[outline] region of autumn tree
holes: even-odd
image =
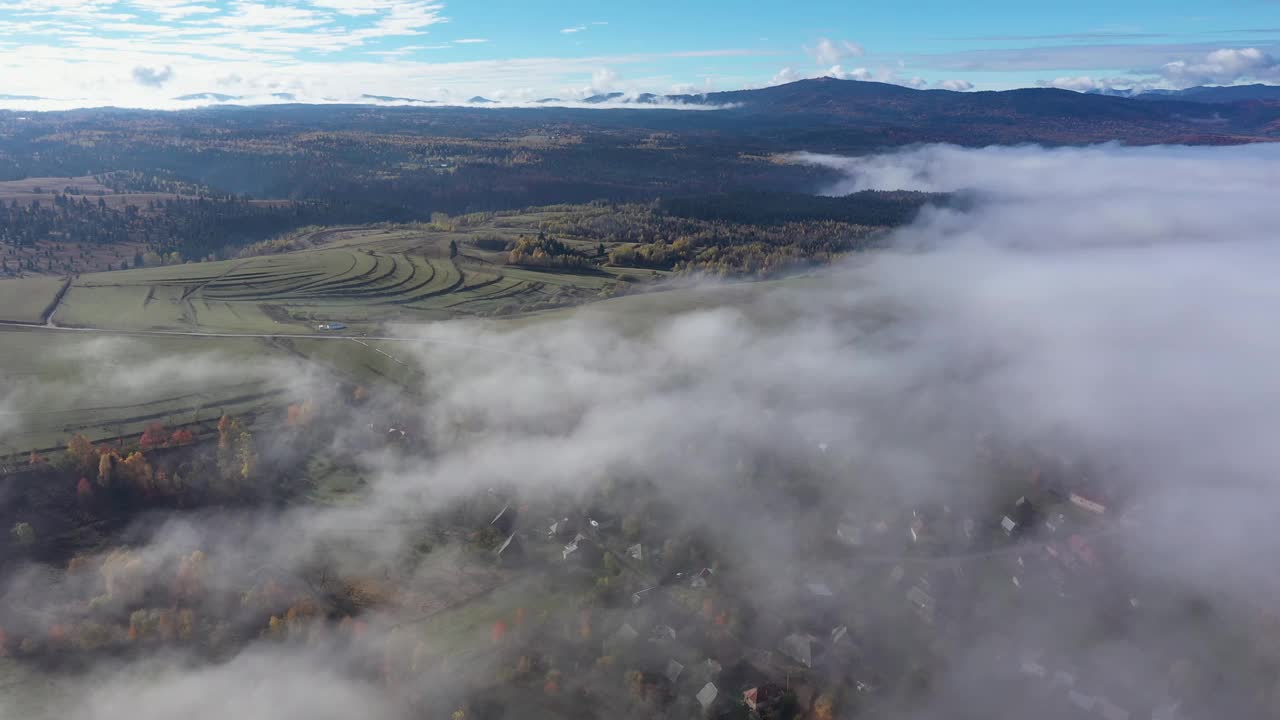
[[[191,444],[194,440],[194,436],[192,432],[185,428],[180,428],[173,432],[168,441],[170,446],[181,446]]]
[[[835,716],[835,708],[836,704],[834,698],[829,694],[824,693],[818,696],[814,704],[813,711],[814,720],[834,720]]]
[[[140,438],[139,447],[144,451],[150,450],[164,445],[168,442],[169,434],[162,424],[158,423],[151,423],[145,429]]]
[[[286,423],[289,428],[302,428],[308,426],[311,422],[314,416],[314,405],[311,400],[307,400],[299,404],[290,404],[287,409]]]
[[[81,434],[75,434],[67,444],[67,453],[82,473],[91,473],[96,471],[99,456],[97,451],[91,442]]]
[[[240,478],[246,480],[252,476],[257,464],[257,456],[252,435],[246,431],[242,431],[239,435],[237,441],[237,456]]]
[[[251,477],[257,465],[257,455],[253,436],[239,421],[225,415],[218,422],[219,440],[217,459],[218,467],[222,477],[229,480],[237,477],[245,481]]]
[[[174,591],[179,598],[190,601],[197,598],[203,593],[206,568],[206,555],[201,551],[197,550],[180,558],[175,580]]]
[[[112,601],[125,606],[137,603],[143,596],[145,589],[145,570],[142,560],[127,550],[115,550],[105,557],[99,572],[103,578],[105,591]]]
[[[492,623],[490,636],[492,643],[496,645],[502,642],[507,632],[508,628],[507,624],[504,620],[500,619]]]
[[[276,615],[271,615],[268,625],[263,634],[264,637],[279,641],[284,639],[287,633],[287,629],[284,620]]]
[[[161,611],[154,609],[140,609],[130,613],[128,636],[130,641],[145,640],[159,637],[162,623]]]
[[[220,450],[230,450],[232,441],[234,434],[238,429],[239,423],[229,416],[224,414],[220,418],[217,427],[219,435],[219,441],[218,446]]]
[[[151,493],[155,490],[153,469],[141,451],[134,451],[117,467],[119,477],[138,490],[147,493]]]
[[[92,485],[86,477],[81,477],[78,482],[76,488],[76,492],[78,501],[82,507],[89,505],[93,499],[93,490]]]
[[[98,484],[102,487],[107,488],[111,487],[115,461],[119,457],[113,452],[105,452],[99,455],[97,476]]]

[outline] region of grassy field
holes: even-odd
[[[573,304],[597,297],[617,279],[606,273],[569,273],[505,267],[478,257],[462,257],[456,261],[437,253],[434,240],[418,239],[418,249],[389,249],[407,244],[403,235],[387,237],[375,232],[363,236],[367,245],[357,247],[349,236],[336,246],[254,258],[84,275],[75,280],[55,313],[55,322],[61,326],[129,330],[304,335],[318,332],[321,324],[340,322],[355,332],[370,331],[384,323],[450,319],[461,316],[511,314],[525,308]],[[0,303],[12,292],[0,281]]]
[[[61,447],[76,432],[95,440],[140,434],[148,423],[159,422],[169,426],[194,424],[196,432],[211,432],[222,413],[243,417],[251,426],[258,418],[273,421],[315,381],[329,386],[333,378],[368,387],[395,387],[411,393],[420,384],[422,371],[401,342],[334,338],[278,338],[140,335],[62,331],[43,328],[0,327],[0,459]]]
[[[53,277],[36,277],[38,278],[8,279],[0,281],[0,321],[40,324],[45,321],[46,314],[53,306],[66,281]]]
[[[74,432],[96,440],[140,433],[149,422],[213,424],[221,413],[252,416],[281,406],[285,390],[274,380],[275,364],[289,362],[289,354],[263,340],[244,338],[146,337],[111,337],[38,329],[0,328],[0,455],[12,455],[62,446]]]
[[[413,226],[308,229],[303,250],[220,261],[81,275],[73,280],[51,316],[60,329],[0,326],[0,457],[59,447],[75,432],[97,440],[138,434],[150,422],[210,424],[223,412],[252,419],[281,413],[291,398],[289,383],[310,370],[370,388],[390,386],[410,395],[422,386],[424,370],[405,341],[376,339],[418,322],[479,316],[509,318],[496,326],[516,328],[530,322],[553,321],[590,302],[585,312],[606,314],[612,327],[641,329],[677,309],[748,305],[769,283],[634,294],[593,303],[614,293],[620,276],[609,271],[562,271],[505,265],[504,241],[537,232],[556,212],[550,210],[509,215],[479,216]],[[40,324],[64,284],[58,279],[0,280],[0,322]],[[342,323],[339,330],[319,330],[323,323]],[[457,258],[450,258],[450,243],[460,248]],[[582,252],[596,252],[584,240]]]
[[[24,718],[28,720],[43,720],[60,716],[60,706],[68,704],[71,696],[65,679],[18,661],[5,657],[0,657],[0,718]]]

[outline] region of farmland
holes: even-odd
[[[148,203],[176,198],[176,193],[158,192],[128,192],[103,184],[102,178],[87,176],[74,177],[47,177],[0,181],[0,200],[28,205],[34,202],[48,204],[53,202],[54,193],[64,193],[77,197],[85,196],[93,198],[94,203],[100,198],[111,207],[144,206]]]
[[[614,274],[598,270],[567,272],[501,265],[498,253],[473,247],[477,230],[445,232],[420,228],[349,228],[315,232],[315,246],[300,251],[206,263],[191,263],[119,272],[84,274],[74,280],[53,317],[59,326],[140,331],[305,335],[317,332],[317,325],[337,322],[365,332],[385,323],[500,314],[572,304],[597,297],[618,280]],[[11,321],[39,322],[43,305],[31,299]],[[496,239],[536,229],[536,216],[491,234]],[[21,292],[16,284],[0,284],[0,299]],[[466,249],[458,257],[449,258],[448,245],[452,241]]]
[[[446,319],[457,316],[493,313],[508,303],[527,303],[551,297],[563,287],[573,292],[582,287],[597,290],[606,282],[596,278],[566,281],[552,274],[526,271],[507,272],[479,265],[466,266],[446,258],[362,248],[335,248],[277,256],[84,276],[73,283],[55,317],[58,324],[71,327],[235,333],[304,334],[316,332],[316,325],[333,321],[367,329],[381,322]]]
[[[15,456],[37,449],[43,451],[61,446],[76,432],[96,440],[139,434],[148,423],[212,425],[222,413],[253,416],[278,406],[285,396],[284,389],[271,381],[289,355],[263,340],[245,338],[137,337],[102,336],[37,329],[3,328],[0,335],[0,455]]]
[[[63,280],[51,277],[4,280],[3,300],[0,304],[0,321],[39,324],[44,322],[48,314],[54,307],[65,284]]]

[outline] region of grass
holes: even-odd
[[[275,411],[286,401],[282,388],[266,370],[267,363],[287,360],[289,354],[263,340],[248,338],[148,337],[111,337],[35,329],[0,328],[0,455],[20,455],[35,449],[59,448],[76,432],[96,440],[140,433],[151,421],[174,425],[196,422],[212,426],[222,412],[250,417]]]
[[[318,333],[317,325],[335,321],[349,326],[350,334],[377,332],[385,323],[440,320],[473,315],[507,315],[594,300],[617,280],[608,272],[567,272],[502,265],[502,253],[475,249],[471,240],[484,233],[515,237],[536,230],[543,214],[496,217],[488,226],[469,227],[464,231],[440,231],[419,227],[390,229],[377,227],[320,229],[313,234],[325,244],[301,251],[233,260],[80,275],[73,283],[56,311],[55,321],[63,326],[138,331],[306,335]],[[450,240],[470,249],[456,260],[449,257]],[[491,223],[503,223],[496,231]]]
[[[367,484],[355,468],[335,462],[331,457],[316,457],[307,463],[306,474],[311,483],[312,489],[308,496],[311,501],[321,504],[334,506],[356,504],[363,498]]]
[[[217,418],[224,413],[245,418],[251,426],[261,420],[275,422],[298,388],[293,386],[306,365],[367,388],[394,387],[411,394],[422,382],[420,365],[413,361],[404,342],[296,337],[270,338],[105,334],[52,330],[41,327],[0,327],[0,458],[61,448],[77,432],[95,441],[140,434],[150,422],[160,422],[169,426],[195,424],[197,432],[213,433]]]
[[[37,720],[62,716],[56,708],[69,704],[71,693],[63,684],[63,679],[11,658],[0,657],[0,717]]]
[[[441,658],[489,650],[493,647],[490,635],[492,625],[500,619],[512,625],[518,609],[523,608],[529,621],[536,622],[544,616],[569,605],[573,598],[565,594],[550,592],[541,587],[536,578],[518,580],[487,595],[477,597],[433,615],[416,625],[418,639],[427,646],[429,656]]]
[[[47,312],[51,309],[63,287],[65,281],[52,277],[10,279],[0,281],[0,321],[39,324],[44,323]]]

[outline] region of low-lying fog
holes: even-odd
[[[732,302],[623,323],[607,304],[513,328],[477,321],[425,326],[400,358],[421,363],[427,379],[420,423],[441,452],[429,462],[411,465],[377,454],[363,458],[376,478],[366,502],[353,508],[265,513],[233,538],[215,537],[219,525],[177,521],[155,541],[221,549],[228,578],[240,572],[225,556],[243,548],[242,564],[291,563],[325,536],[370,527],[368,553],[396,553],[398,518],[480,488],[513,484],[526,498],[550,488],[585,488],[619,474],[652,478],[686,515],[676,522],[710,528],[766,586],[779,568],[799,573],[809,561],[790,541],[796,518],[779,519],[734,488],[744,464],[834,467],[831,502],[870,485],[905,499],[985,497],[987,489],[971,469],[976,437],[984,433],[1106,466],[1109,476],[1138,487],[1131,505],[1142,526],[1130,562],[1176,589],[1261,604],[1279,588],[1269,561],[1280,549],[1280,533],[1272,517],[1280,502],[1280,373],[1280,284],[1275,232],[1280,226],[1280,145],[1230,148],[960,148],[936,145],[866,158],[797,155],[793,160],[838,168],[848,175],[830,194],[867,189],[966,191],[964,204],[927,209],[884,250],[858,257],[820,277],[730,295]],[[259,645],[216,667],[104,666],[70,688],[59,717],[101,720],[277,720],[399,716],[370,682],[346,676],[323,650]],[[1078,646],[1072,624],[1049,617],[1010,618],[1010,627],[1026,627],[1028,646],[1070,648],[1080,665],[1115,661],[1163,674],[1179,628],[1155,628],[1099,645]],[[956,674],[934,685],[937,718],[952,708],[993,702],[994,717],[1015,715]],[[957,656],[955,667],[983,661],[984,647]],[[0,718],[17,717],[5,698],[0,687]],[[5,599],[35,592],[17,581]]]

